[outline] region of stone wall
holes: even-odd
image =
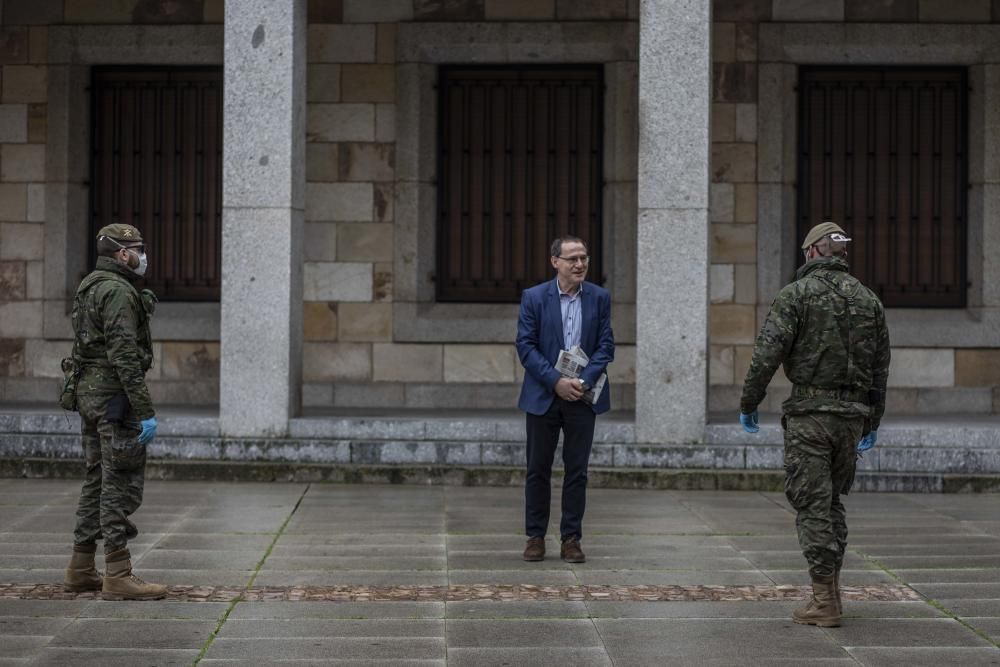
[[[601,22],[635,23],[637,3],[624,0],[407,0],[310,2],[303,401],[307,406],[514,407],[523,371],[513,346],[517,305],[434,304],[426,267],[432,267],[436,63],[454,62],[453,46],[468,50],[467,62],[564,62],[545,54],[557,48],[543,44],[522,61],[507,52],[516,32],[527,42],[546,41],[530,33],[536,27],[541,35],[557,22],[573,22],[580,30],[579,44],[599,43],[590,55],[616,49],[632,61],[630,74],[635,79],[634,37],[625,45],[610,44],[606,33],[593,27]],[[611,255],[610,242],[600,249],[612,265],[617,256],[628,266],[615,291],[615,308],[624,324],[615,331],[622,343],[612,371],[617,407],[632,407],[634,400],[634,267],[625,263],[635,248],[630,238],[621,255]],[[618,202],[618,210],[635,211],[635,99],[630,99],[629,174],[617,174],[606,156],[607,200]],[[405,27],[430,21],[436,25],[431,36]],[[599,62],[611,61],[601,55],[576,56]]]
[[[117,30],[134,25],[139,36],[143,26],[222,24],[223,0],[133,0],[126,2],[95,2],[91,0],[35,0],[28,2],[3,2],[0,30],[0,250],[0,400],[54,402],[61,375],[59,360],[70,353],[72,345],[67,313],[69,290],[58,283],[66,271],[66,250],[46,222],[65,200],[77,206],[77,219],[86,219],[86,189],[76,198],[67,195],[68,176],[52,177],[64,133],[55,131],[50,113],[88,114],[85,95],[55,112],[49,98],[53,80],[64,81],[67,61],[61,56],[69,46],[49,39],[67,24],[86,26],[114,24]],[[217,400],[219,346],[217,340],[173,340],[174,336],[158,335],[154,347],[156,362],[149,375],[154,400],[161,402],[213,402]],[[69,160],[76,165],[86,165],[86,150]],[[68,253],[86,253],[86,247],[68,249]],[[140,36],[134,48],[143,49]],[[65,123],[64,116],[53,120]]]
[[[501,407],[514,405],[522,371],[512,345],[517,306],[474,305],[458,310],[428,302],[417,268],[427,263],[427,237],[417,218],[425,215],[434,179],[418,163],[435,160],[425,141],[434,131],[435,115],[406,112],[415,87],[432,85],[435,68],[412,44],[400,53],[400,33],[429,22],[444,28],[479,25],[468,58],[532,58],[527,42],[546,39],[557,23],[577,50],[550,48],[567,59],[607,62],[609,114],[623,119],[605,138],[606,270],[615,301],[615,332],[620,345],[611,372],[617,407],[634,406],[635,320],[636,45],[632,36],[608,48],[608,34],[635,35],[639,0],[309,0],[308,53],[303,400],[307,406]],[[85,188],[75,200],[48,174],[55,152],[49,120],[51,80],[62,75],[48,35],[68,25],[134,27],[132,50],[144,48],[142,26],[221,24],[224,0],[36,0],[3,2],[0,51],[0,400],[52,401],[59,376],[58,361],[71,347],[66,314],[71,267],[46,222],[58,200],[85,207]],[[769,250],[758,242],[769,219],[761,193],[768,185],[760,172],[760,70],[770,64],[760,37],[777,23],[826,24],[884,22],[910,25],[1000,22],[1000,2],[988,0],[714,0],[710,308],[710,410],[734,410],[760,320],[773,294],[776,270],[759,260]],[[1000,411],[1000,344],[961,335],[961,318],[923,343],[921,321],[905,313],[892,315],[895,340],[890,411]],[[157,364],[149,375],[155,399],[163,403],[212,403],[218,398],[218,306],[163,303],[154,328]],[[776,409],[788,388],[779,373],[764,409]],[[972,324],[988,316],[972,308],[964,316]],[[74,159],[85,166],[85,150]]]
[[[811,24],[808,29],[822,31],[832,23],[910,23],[905,29],[921,30],[919,24],[984,24],[1000,22],[1000,3],[988,0],[945,2],[934,0],[714,0],[713,33],[713,178],[712,193],[710,410],[735,411],[740,390],[750,359],[754,338],[769,304],[789,268],[772,259],[787,253],[789,228],[782,227],[772,203],[758,195],[773,182],[770,174],[759,173],[761,163],[771,165],[771,159],[762,155],[762,147],[779,156],[784,152],[774,136],[758,136],[760,127],[788,124],[782,115],[771,125],[757,115],[765,101],[771,114],[775,100],[760,100],[762,70],[773,63],[780,47],[771,42],[781,31],[776,23]],[[966,334],[974,327],[987,327],[994,316],[986,303],[948,314],[898,310],[889,312],[890,332],[894,341],[888,411],[903,414],[1000,411],[1000,351],[989,337]],[[956,54],[954,64],[982,64],[975,56],[967,57],[950,43],[980,41],[996,40],[998,33],[973,32],[966,26],[934,26],[930,43],[945,44],[931,62],[945,64],[949,52]],[[779,370],[763,408],[777,411],[790,386]],[[976,264],[991,252],[980,252],[970,234],[970,280],[984,273]],[[900,64],[905,51],[926,47],[923,39],[898,35]],[[985,176],[985,210],[998,210],[1000,198]],[[789,96],[784,111],[794,110],[793,73],[778,94]],[[786,184],[783,196],[794,191],[794,175],[777,182]],[[765,235],[759,222],[779,231]],[[996,224],[987,215],[983,225]],[[893,55],[878,61],[892,63]],[[877,42],[879,30],[871,34]]]

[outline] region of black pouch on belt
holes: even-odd
[[[126,394],[123,392],[114,395],[108,402],[105,409],[105,419],[109,422],[121,422],[125,420],[131,408],[130,403]]]

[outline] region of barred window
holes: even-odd
[[[840,223],[854,240],[849,249],[852,273],[880,296],[887,307],[961,307],[966,304],[967,156],[967,77],[965,68],[937,67],[803,67],[800,72],[799,98],[800,106],[798,182],[798,238],[819,221],[832,220]]]
[[[97,253],[93,239],[102,226],[114,223],[132,224],[142,232],[150,259],[145,283],[163,300],[184,301],[217,301],[220,295],[222,150],[222,70],[218,67],[98,67],[93,70],[92,102],[91,209],[91,258]]]
[[[601,256],[603,104],[603,76],[601,66],[521,66],[472,67],[445,66],[440,69],[437,255],[436,293],[438,301],[517,302],[522,290],[552,277],[548,248],[552,238],[575,234],[587,241],[592,257],[589,279],[602,282]]]

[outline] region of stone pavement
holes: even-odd
[[[139,575],[171,585],[170,600],[139,603],[104,602],[91,595],[64,594],[58,585],[67,559],[78,481],[0,479],[0,664],[114,665],[271,664],[293,660],[306,664],[429,665],[772,665],[1000,665],[1000,495],[853,494],[847,501],[852,533],[845,573],[847,619],[837,630],[798,626],[787,620],[808,578],[793,534],[793,517],[780,493],[595,490],[591,492],[583,544],[590,561],[573,567],[553,558],[531,564],[520,561],[522,496],[517,488],[151,482],[136,521],[142,534],[131,544]]]

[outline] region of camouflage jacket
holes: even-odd
[[[152,364],[153,358],[149,321],[155,302],[152,292],[144,289],[141,295],[133,285],[134,274],[110,258],[100,257],[96,269],[83,280],[77,290],[72,311],[72,322],[76,339],[73,356],[82,369],[77,393],[84,395],[111,395],[124,391],[137,418],[143,420],[155,415],[144,377]]]
[[[884,412],[886,386],[890,359],[889,338],[883,306],[876,295],[849,274],[847,261],[837,256],[809,261],[798,270],[795,281],[783,288],[776,297],[757,339],[742,393],[741,411],[751,413],[764,398],[767,386],[780,363],[793,386],[792,395],[782,406],[786,414],[825,412],[870,417],[872,430],[877,429]]]

